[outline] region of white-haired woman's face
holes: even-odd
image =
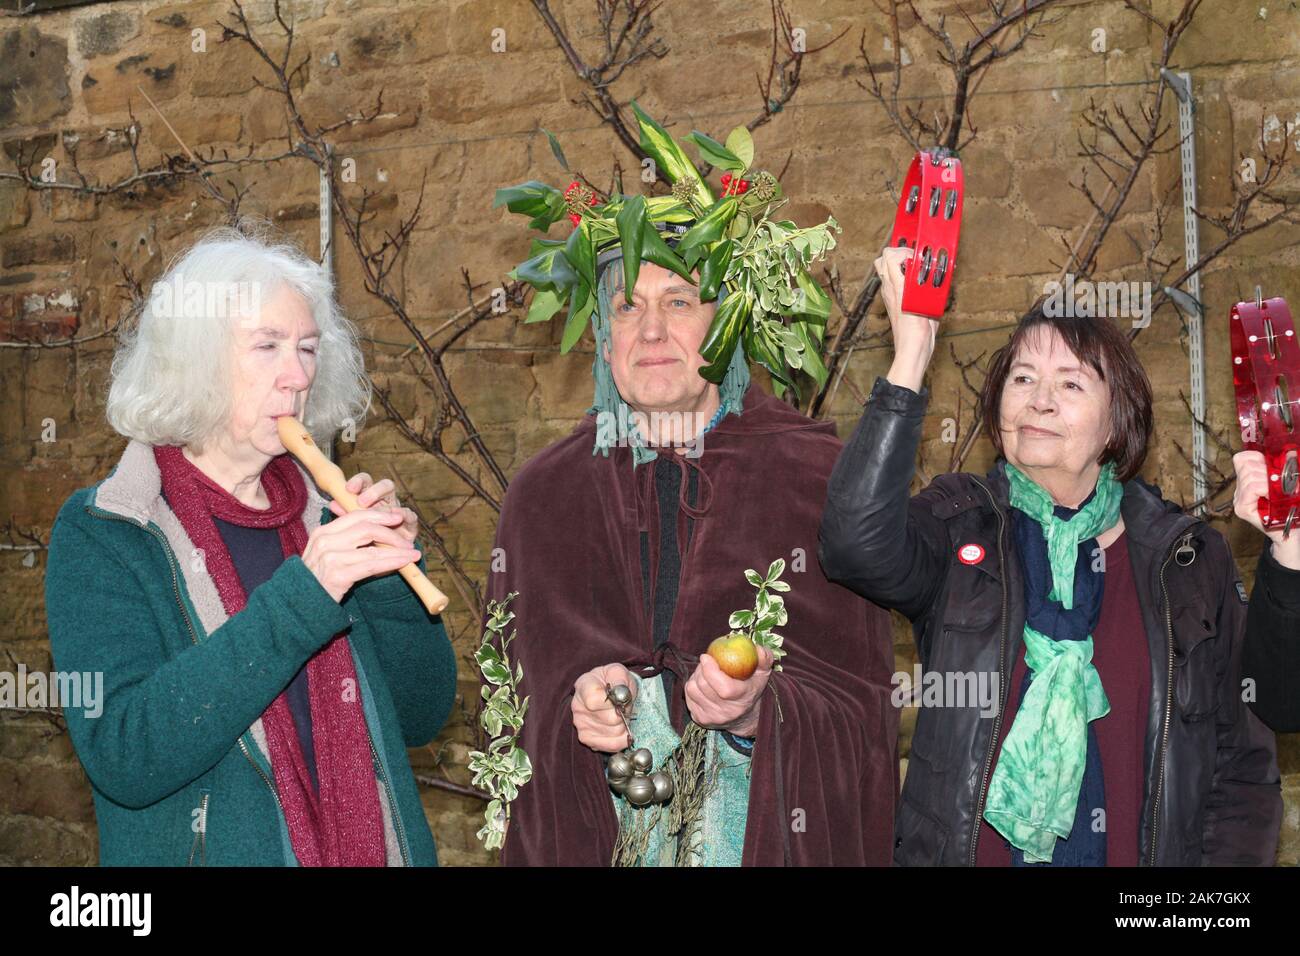
[[[1072,353],[1056,331],[1041,327],[1025,339],[1012,362],[1003,391],[1000,411],[1003,451],[1008,461],[1022,470],[1027,467],[1081,476],[1094,467],[1110,436],[1110,395],[1108,383]]]
[[[320,333],[307,302],[288,284],[281,286],[263,305],[258,316],[239,320],[234,334],[233,389],[234,402],[226,437],[235,449],[254,449],[272,458],[287,451],[279,439],[275,418],[286,413],[301,417],[307,393],[316,372]]]

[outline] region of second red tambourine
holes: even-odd
[[[1265,529],[1289,531],[1300,516],[1300,438],[1296,410],[1297,399],[1290,398],[1291,382],[1300,390],[1300,351],[1290,311],[1284,298],[1257,299],[1235,304],[1231,310],[1230,333],[1234,386],[1244,449],[1263,452],[1268,469],[1269,495],[1258,500],[1259,515]]]
[[[913,248],[917,253],[907,262],[902,307],[904,311],[940,319],[946,309],[951,289],[959,238],[964,187],[961,162],[945,149],[920,151],[909,166],[890,238],[890,246]]]

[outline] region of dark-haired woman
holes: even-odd
[[[1223,536],[1137,478],[1152,430],[1151,387],[1126,335],[1112,321],[1027,315],[991,363],[982,396],[983,422],[999,456],[988,475],[944,474],[915,496],[908,496],[928,393],[921,383],[933,351],[937,321],[902,312],[900,267],[911,250],[887,249],[876,263],[894,336],[895,358],[886,378],[877,379],[863,416],[832,473],[818,549],[826,574],[877,604],[897,608],[911,620],[926,682],[896,820],[895,863],[918,865],[1177,865],[1274,863],[1282,806],[1274,736],[1243,703],[1238,678],[1249,603]],[[1254,622],[1286,622],[1286,613],[1257,588],[1250,616]],[[1260,574],[1282,556],[1265,551]]]

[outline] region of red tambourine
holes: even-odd
[[[1231,310],[1230,331],[1234,386],[1244,449],[1264,453],[1269,479],[1269,495],[1258,499],[1259,516],[1266,530],[1283,530],[1286,535],[1300,516],[1300,423],[1296,400],[1290,397],[1291,382],[1300,392],[1300,348],[1287,302],[1281,297],[1236,303]]]
[[[964,186],[961,162],[944,149],[920,151],[910,164],[891,233],[890,246],[913,248],[917,252],[907,263],[902,304],[903,311],[941,318],[948,303],[958,246]]]

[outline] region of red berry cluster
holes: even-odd
[[[750,185],[750,181],[737,177],[733,179],[731,173],[724,173],[721,177],[721,182],[724,188],[723,195],[728,196],[742,194],[746,192]]]
[[[594,192],[589,191],[579,181],[572,181],[564,192],[564,196],[571,209],[577,201],[581,203],[584,193],[590,193],[586,197],[586,205],[594,205],[596,200]],[[581,221],[581,217],[578,213],[570,212],[569,217],[574,226],[578,226]],[[576,199],[571,197],[575,190],[579,192]]]

